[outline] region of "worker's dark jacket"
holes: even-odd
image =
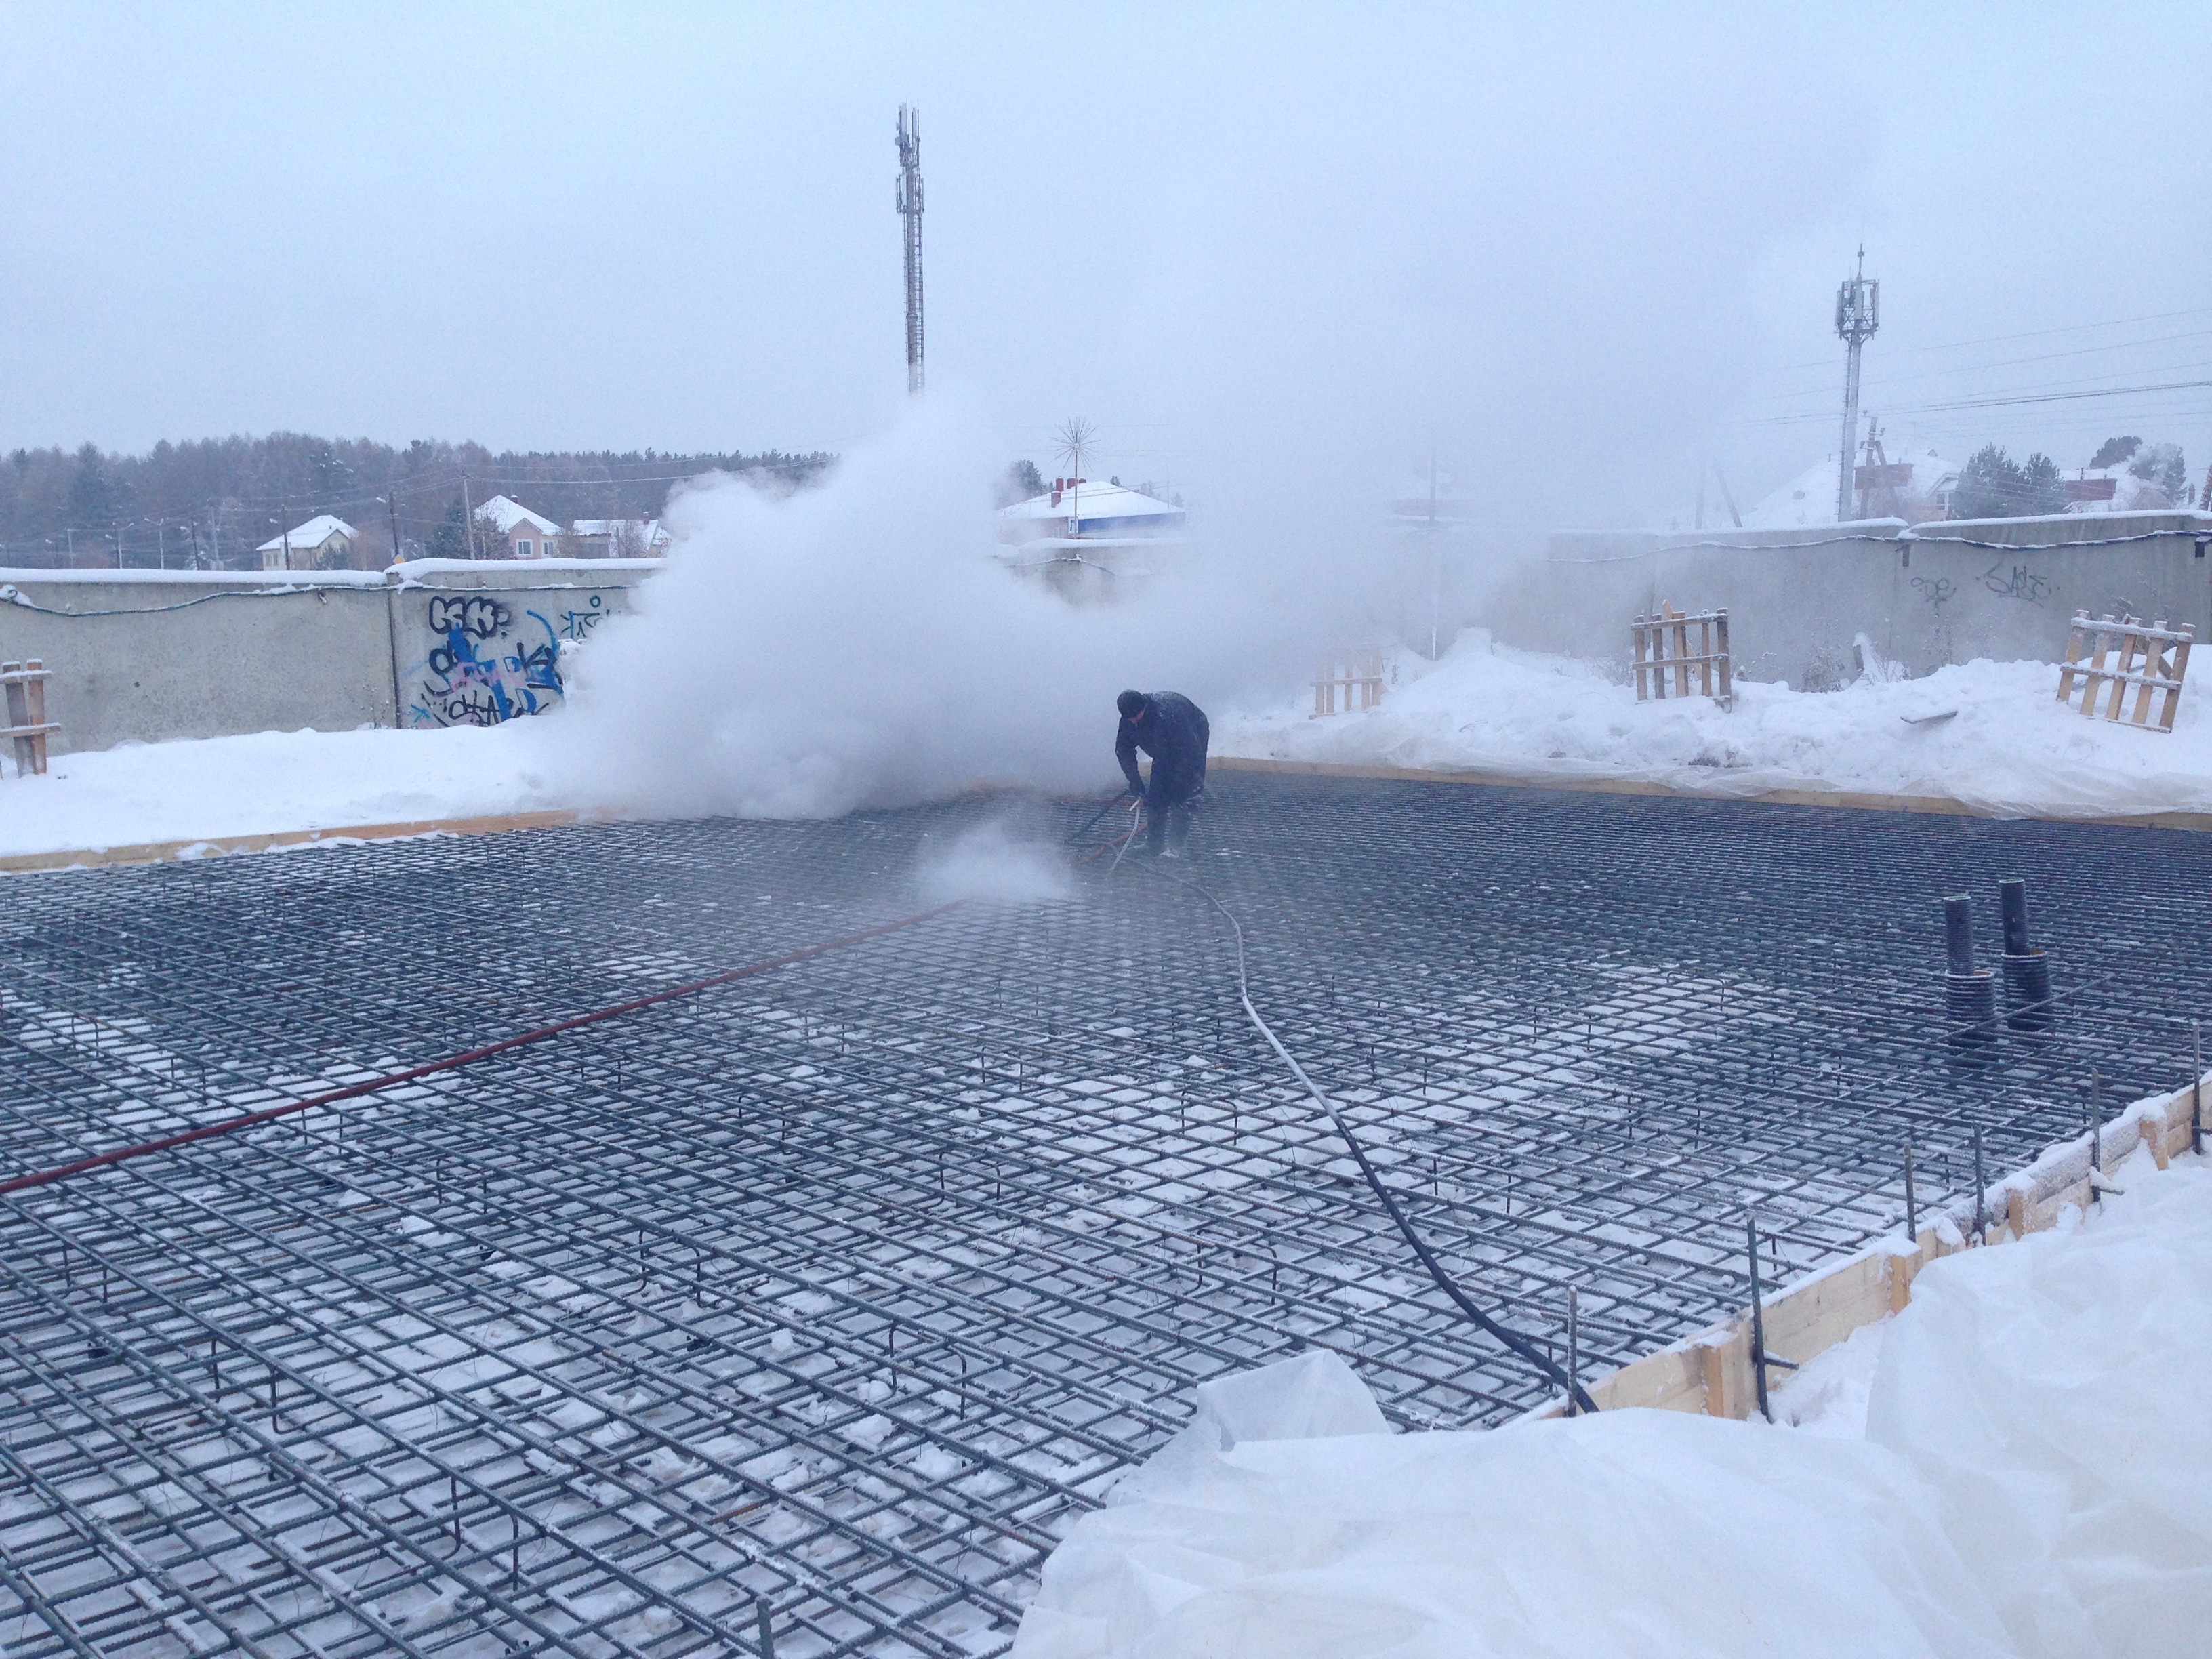
[[[1209,732],[1207,716],[1187,698],[1175,692],[1147,693],[1149,706],[1141,721],[1119,720],[1115,754],[1132,790],[1146,794],[1136,757],[1140,748],[1153,762],[1149,799],[1162,807],[1186,799],[1198,792],[1204,781]]]

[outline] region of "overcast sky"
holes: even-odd
[[[1861,238],[1883,289],[1865,396],[1898,441],[1962,454],[1990,437],[2077,465],[2109,430],[2182,441],[2196,476],[2212,460],[2212,390],[1941,411],[1931,404],[2212,378],[2212,6],[1802,8],[1595,9],[1531,20],[1532,8],[1304,7],[89,7],[0,2],[0,444],[145,447],[157,440],[285,428],[346,436],[475,438],[496,447],[846,448],[888,426],[905,398],[892,118],[902,100],[923,110],[930,374],[1050,474],[1052,427],[1077,413],[1098,424],[1103,471],[1188,486],[1264,470],[1279,486],[1370,497],[1405,489],[1425,456],[1525,522],[1662,522],[1685,514],[1708,460],[1749,499],[1834,450],[1842,364],[1829,313]]]

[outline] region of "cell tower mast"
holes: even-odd
[[[900,164],[896,206],[903,221],[907,359],[909,393],[919,394],[924,388],[924,343],[921,214],[923,210],[923,183],[919,171],[920,125],[918,107],[900,106],[896,136]]]
[[[1847,345],[1847,368],[1839,463],[1838,522],[1846,522],[1855,517],[1854,465],[1856,452],[1861,352],[1864,342],[1876,332],[1879,323],[1879,283],[1863,276],[1864,250],[1861,246],[1855,276],[1840,285],[1836,304],[1835,329]]]

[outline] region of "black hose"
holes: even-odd
[[[1062,846],[1074,846],[1080,843],[1084,836],[1110,811],[1128,798],[1132,792],[1125,787],[1121,792],[1102,805],[1096,813],[1072,835],[1063,840]]]
[[[1148,864],[1151,872],[1200,893],[1231,926],[1236,941],[1239,998],[1245,1012],[1276,1054],[1326,1114],[1352,1154],[1367,1183],[1433,1281],[1473,1323],[1531,1364],[1551,1382],[1568,1391],[1578,1412],[1595,1413],[1598,1408],[1583,1386],[1528,1340],[1487,1316],[1455,1283],[1414,1228],[1370,1159],[1364,1146],[1333,1099],[1317,1086],[1295,1056],[1285,1047],[1255,1007],[1249,995],[1243,933],[1239,921],[1210,890],[1194,879],[1170,875]]]

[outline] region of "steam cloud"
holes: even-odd
[[[933,905],[963,900],[993,903],[1023,904],[1060,902],[1073,897],[1075,892],[1065,850],[1039,842],[1019,839],[1005,823],[994,820],[965,831],[948,845],[926,851],[917,867],[917,884],[923,902]]]
[[[1215,710],[1239,697],[1287,696],[1304,678],[1345,604],[1329,561],[1300,562],[1278,546],[1263,560],[1228,536],[1162,560],[1191,562],[1116,604],[1076,606],[995,563],[988,483],[1005,458],[959,398],[932,397],[884,439],[849,455],[828,485],[781,499],[725,478],[680,497],[669,514],[680,542],[667,569],[638,589],[633,613],[611,619],[578,656],[572,700],[547,745],[570,788],[603,803],[652,813],[808,818],[941,798],[981,781],[1069,790],[1114,783],[1115,695],[1124,687],[1181,690]]]

